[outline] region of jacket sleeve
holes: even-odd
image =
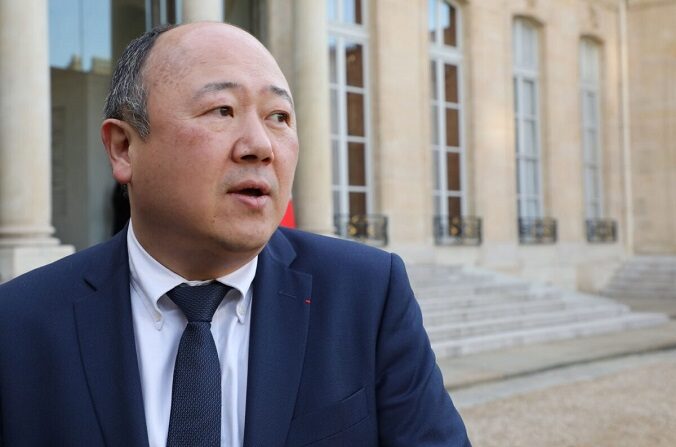
[[[441,373],[438,367],[427,335],[423,327],[421,312],[410,285],[402,260],[397,255],[392,255],[389,287],[380,325],[377,343],[377,360],[376,394],[380,445],[391,447],[405,446],[428,447],[470,447],[464,424],[444,387]]]

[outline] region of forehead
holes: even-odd
[[[264,46],[248,33],[228,25],[212,23],[181,27],[168,31],[159,37],[149,56],[144,69],[144,76],[150,90],[156,88],[178,90],[195,89],[211,83],[227,81],[255,91],[261,90],[269,86],[276,86],[288,90],[288,83],[274,59]]]

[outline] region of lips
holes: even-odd
[[[248,207],[257,209],[263,207],[268,201],[271,191],[269,184],[263,181],[252,180],[248,180],[239,183],[228,189],[228,194],[238,199],[242,203]]]
[[[239,183],[228,189],[228,193],[239,194],[254,197],[258,197],[270,194],[271,189],[267,182],[261,181],[252,180],[248,180]]]

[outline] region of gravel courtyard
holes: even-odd
[[[590,379],[579,380],[470,406],[459,405],[474,447],[676,447],[676,351],[648,356],[640,362],[614,372]]]

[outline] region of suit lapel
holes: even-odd
[[[250,343],[244,445],[254,447],[263,446],[270,447],[283,445],[292,418],[303,365],[310,309],[311,275],[293,270],[288,265],[296,255],[288,241],[278,230],[267,246],[259,256],[257,273],[253,284],[254,288]]]
[[[108,250],[93,257],[93,264],[84,279],[94,291],[73,304],[82,360],[92,399],[106,445],[147,446],[148,442],[134,338],[129,287],[129,270],[125,230],[104,246]]]

